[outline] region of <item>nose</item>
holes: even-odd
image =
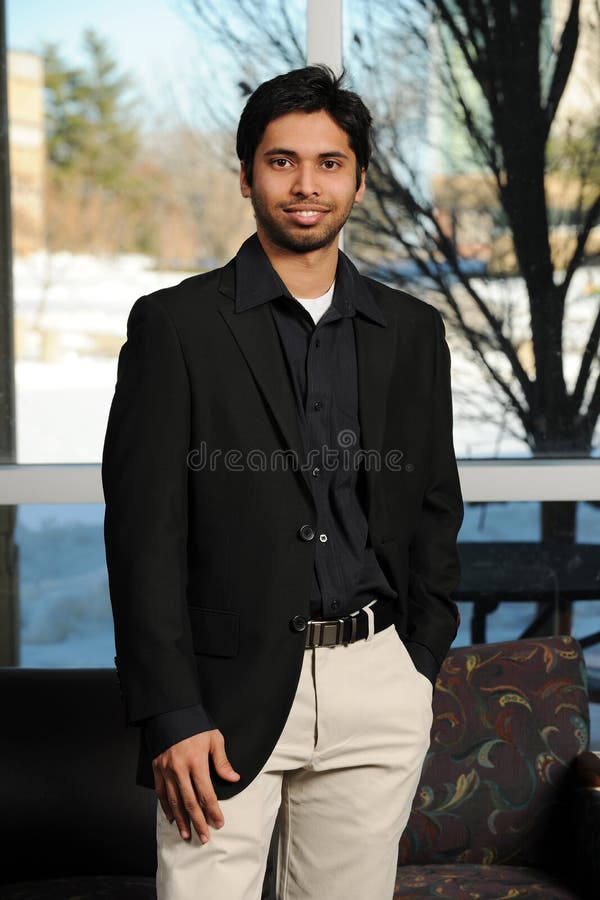
[[[310,196],[319,194],[318,179],[312,163],[309,161],[305,161],[297,166],[295,179],[291,189],[295,195]]]

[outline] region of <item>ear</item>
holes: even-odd
[[[245,163],[242,160],[240,163],[240,188],[242,196],[246,198],[251,196],[251,189],[247,182],[246,177]]]
[[[366,171],[365,167],[361,167],[361,180],[360,185],[356,193],[355,198],[355,202],[360,203],[364,194],[366,187]]]

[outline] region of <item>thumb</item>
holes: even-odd
[[[236,780],[240,778],[240,775],[233,768],[230,763],[224,750],[216,750],[213,754],[213,760],[216,771],[221,777],[228,778],[232,780]]]

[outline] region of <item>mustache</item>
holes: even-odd
[[[324,211],[332,211],[336,207],[319,202],[314,202],[310,203],[306,203],[296,203],[283,205],[283,204],[278,205],[278,208],[284,210],[284,211],[292,209],[295,211],[301,211],[305,209],[316,209]]]

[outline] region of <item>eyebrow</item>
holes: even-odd
[[[264,152],[263,156],[265,157],[275,155],[283,155],[297,158],[298,154],[293,150],[280,147],[272,148]],[[333,151],[323,152],[318,154],[318,158],[322,159],[327,158],[336,158],[349,159],[348,155],[338,150],[331,150]]]

